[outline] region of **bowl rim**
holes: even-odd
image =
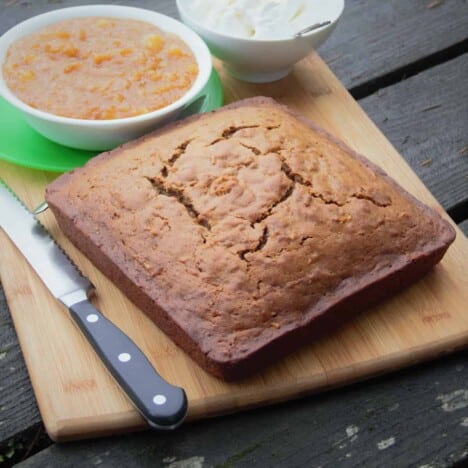
[[[208,47],[198,34],[182,22],[161,13],[155,11],[137,7],[107,4],[85,5],[55,9],[29,18],[15,25],[0,36],[0,95],[13,106],[26,113],[39,119],[49,122],[79,126],[112,127],[130,124],[139,124],[159,118],[178,110],[188,103],[201,91],[208,81],[212,71],[212,60]],[[3,77],[3,65],[6,52],[11,44],[19,38],[63,20],[82,17],[109,17],[140,20],[155,25],[167,33],[167,25],[171,26],[179,31],[172,33],[179,36],[191,50],[195,57],[199,70],[197,78],[189,90],[177,100],[166,106],[147,113],[129,117],[114,119],[84,119],[62,116],[38,109],[30,106],[15,95],[8,87]],[[140,18],[126,16],[126,13],[133,13]]]
[[[342,15],[345,7],[345,0],[332,0],[334,1],[341,2],[341,6],[338,14],[328,25],[316,30],[314,30],[297,37],[292,36],[288,38],[270,39],[260,39],[240,37],[223,33],[213,29],[208,28],[203,24],[197,20],[191,15],[187,13],[187,9],[183,8],[184,0],[176,0],[176,5],[179,12],[180,16],[185,15],[196,27],[202,31],[210,34],[221,39],[238,41],[240,43],[258,44],[261,45],[270,44],[287,43],[307,39],[335,27]]]

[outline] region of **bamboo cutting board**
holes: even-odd
[[[458,227],[456,240],[440,264],[426,278],[404,292],[368,311],[336,333],[290,356],[254,378],[235,384],[227,384],[206,374],[167,338],[64,238],[49,211],[41,220],[97,288],[96,306],[135,341],[167,380],[186,389],[189,402],[189,420],[217,415],[294,398],[403,367],[468,345],[468,283],[466,273],[468,261],[468,241]],[[69,440],[144,428],[143,421],[107,373],[62,307],[49,293],[4,233],[0,230],[0,275],[42,416],[49,435],[56,440]],[[442,209],[401,157],[370,120],[320,58],[315,53],[298,64],[291,75],[276,83],[260,85],[241,83],[220,72],[228,102],[254,95],[268,95],[294,108],[319,124],[379,165],[416,197],[443,213]],[[31,209],[43,200],[44,187],[58,175],[31,170],[0,162],[0,175]]]

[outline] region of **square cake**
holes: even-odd
[[[310,122],[271,99],[260,97],[240,101],[212,112],[176,122],[142,138],[93,158],[87,165],[57,178],[47,189],[46,199],[65,235],[182,349],[207,371],[225,380],[243,379],[342,324],[353,315],[418,280],[440,260],[455,236],[454,228],[437,213],[408,194],[380,169]]]

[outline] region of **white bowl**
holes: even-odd
[[[310,25],[330,19],[330,24],[300,37],[294,38],[264,40],[252,38],[248,39],[229,35],[228,31],[220,32],[206,27],[203,23],[193,12],[193,0],[176,0],[178,10],[182,21],[190,27],[202,37],[208,45],[212,54],[222,60],[227,71],[233,76],[244,81],[253,82],[268,82],[277,80],[287,75],[294,64],[309,54],[326,40],[335,28],[344,8],[344,0],[307,0],[317,4],[318,13],[316,18],[311,18]]]
[[[208,81],[212,70],[211,55],[206,45],[199,36],[179,21],[153,11],[131,7],[111,5],[92,5],[60,9],[36,16],[16,25],[0,37],[0,95],[22,112],[25,119],[34,129],[47,138],[61,144],[76,148],[92,150],[104,150],[112,148],[144,134],[158,126],[176,118],[181,111],[204,87]],[[2,66],[9,46],[14,41],[49,25],[66,19],[91,16],[110,17],[140,20],[153,24],[167,32],[176,34],[190,47],[197,61],[199,73],[194,83],[187,93],[174,103],[152,112],[132,117],[109,120],[90,120],[69,118],[56,115],[33,108],[22,101],[11,92],[3,80]]]

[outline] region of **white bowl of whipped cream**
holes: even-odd
[[[309,54],[326,40],[335,28],[344,8],[344,0],[180,0],[176,1],[181,20],[204,39],[213,55],[222,60],[225,68],[231,75],[243,81],[260,83],[279,80],[288,74],[295,63]],[[297,37],[298,32],[310,26],[321,24],[327,24]]]

